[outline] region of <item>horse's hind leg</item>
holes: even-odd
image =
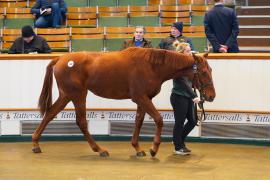
[[[161,116],[154,106],[152,102],[147,96],[142,96],[144,97],[138,97],[133,99],[133,101],[137,103],[140,107],[154,119],[156,126],[156,130],[154,139],[152,147],[150,150],[150,153],[152,157],[154,157],[158,151],[161,140],[160,141],[161,135],[163,124],[163,120]]]
[[[140,157],[142,156],[146,156],[145,152],[140,148],[138,141],[139,136],[141,128],[145,115],[145,110],[144,112],[140,106],[137,107],[137,108],[135,124],[135,128],[133,133],[132,142],[131,140],[132,145],[135,149],[137,153],[136,155]]]
[[[86,95],[82,97],[82,94],[85,94],[83,93],[81,93],[81,95],[76,97],[76,99],[72,101],[75,107],[76,115],[76,120],[77,124],[87,140],[90,146],[94,152],[99,152],[100,156],[105,157],[109,156],[109,152],[108,154],[107,150],[103,149],[99,146],[97,144],[94,140],[90,133],[89,134],[86,118]]]
[[[40,153],[41,151],[40,147],[38,142],[40,138],[42,133],[47,125],[60,111],[64,109],[64,108],[67,104],[69,101],[67,98],[63,97],[60,96],[52,106],[46,113],[43,118],[42,122],[39,125],[35,131],[32,136],[33,147],[32,151],[35,153]]]

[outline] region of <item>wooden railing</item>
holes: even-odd
[[[213,59],[217,60],[222,59],[220,60],[229,59],[235,59],[240,60],[238,59],[244,60],[248,59],[249,60],[260,60],[264,59],[266,60],[270,60],[270,53],[232,53],[228,54],[214,53],[209,53],[208,58],[209,59]],[[60,56],[64,54],[0,54],[0,60],[47,60],[55,58]]]

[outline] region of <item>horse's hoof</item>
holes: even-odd
[[[153,158],[154,156],[155,158],[156,152],[151,149],[150,148],[150,153]]]
[[[146,156],[146,153],[143,151],[139,151],[141,152],[137,152],[136,156],[137,154],[137,157],[142,157]]]
[[[104,151],[100,153],[100,156],[103,157],[108,157],[109,155],[110,154],[106,151]]]
[[[33,153],[41,153],[41,151],[40,147],[36,147],[32,149]]]

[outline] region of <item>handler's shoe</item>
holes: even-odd
[[[189,155],[190,154],[190,150],[189,150],[186,148],[182,148],[178,150],[175,150],[174,153],[176,155]]]
[[[186,151],[191,153],[191,150],[186,147],[182,148],[186,150]]]

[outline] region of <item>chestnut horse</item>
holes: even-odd
[[[139,145],[138,139],[141,128],[146,112],[155,120],[156,128],[153,144],[150,150],[151,155],[155,156],[158,151],[163,123],[163,119],[151,101],[160,91],[162,83],[170,79],[186,75],[190,77],[193,73],[193,65],[197,63],[198,74],[195,86],[201,86],[205,100],[209,101],[213,101],[215,97],[215,91],[212,80],[211,70],[204,56],[189,56],[168,50],[136,48],[132,47],[122,51],[105,53],[89,52],[84,52],[72,53],[64,55],[51,61],[47,67],[42,91],[39,100],[40,113],[44,116],[42,121],[32,136],[33,146],[33,152],[37,153],[41,152],[38,142],[43,131],[48,123],[71,101],[75,107],[77,124],[86,138],[89,144],[94,152],[99,152],[100,156],[108,156],[109,154],[105,149],[100,147],[94,140],[88,131],[86,117],[86,98],[88,90],[101,97],[115,99],[130,99],[137,104],[137,109],[135,123],[135,128],[132,139],[132,145],[135,149],[138,157],[146,155]],[[52,105],[52,95],[53,73],[59,89],[59,97]]]

